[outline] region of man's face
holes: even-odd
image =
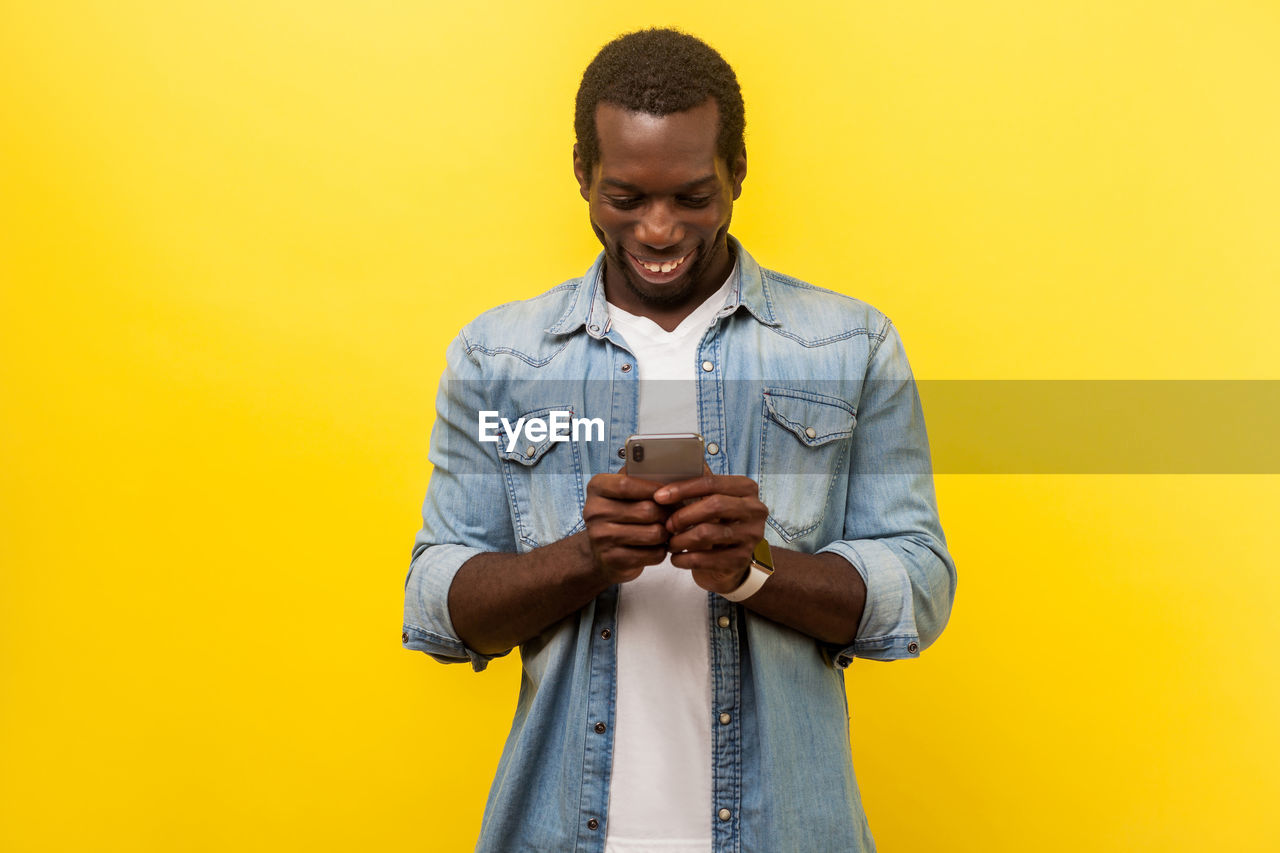
[[[591,224],[606,253],[606,291],[611,302],[623,309],[641,315],[685,315],[719,288],[733,266],[726,240],[734,200],[738,198],[746,168],[745,154],[730,165],[717,155],[718,107],[712,98],[687,111],[661,116],[629,111],[614,104],[600,103],[595,114],[600,158],[588,176],[575,148],[574,165],[581,192],[589,204]]]

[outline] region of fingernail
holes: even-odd
[[[657,490],[654,494],[655,501],[664,501],[670,496],[670,490],[665,488]]]

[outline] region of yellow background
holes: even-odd
[[[0,842],[2,850],[469,850],[519,684],[514,655],[480,677],[399,648],[402,582],[429,472],[425,453],[445,343],[476,312],[581,274],[598,250],[570,172],[573,94],[585,62],[612,35],[647,24],[677,24],[711,41],[737,68],[747,101],[749,172],[733,229],[761,263],[865,299],[895,318],[921,379],[1279,379],[1280,7],[1268,0],[742,3],[599,3],[9,2],[0,6]],[[1276,669],[1278,476],[941,476],[938,501],[962,580],[952,623],[938,644],[914,664],[856,664],[849,674],[855,760],[873,830],[883,851],[1265,851],[1280,847],[1280,682]],[[1193,401],[1156,418],[1212,418]]]

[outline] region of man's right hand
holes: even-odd
[[[613,584],[635,580],[647,565],[661,563],[668,553],[666,521],[673,509],[660,506],[651,499],[661,484],[617,474],[597,474],[588,482],[583,513],[586,530],[524,553],[481,552],[465,562],[456,573],[449,590],[448,607],[454,629],[467,647],[483,654],[499,654],[541,633],[549,626],[581,608]]]
[[[627,582],[639,576],[644,567],[662,562],[668,554],[666,544],[670,536],[665,523],[673,508],[660,506],[653,499],[653,494],[663,484],[630,477],[620,472],[609,474],[596,474],[587,484],[583,513],[592,561],[604,581],[610,584]]]

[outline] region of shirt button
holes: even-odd
[[[706,447],[707,453],[712,456],[717,455],[719,451],[719,447],[717,443],[711,441]]]
[[[710,361],[703,361],[701,365],[703,372],[710,372],[714,370],[714,364]]]
[[[606,640],[610,639],[612,635],[610,629],[606,628],[601,631],[600,635],[602,639]]]
[[[402,643],[407,643],[408,639],[408,637],[407,632],[402,632],[401,639],[402,639]]]
[[[626,454],[625,453],[625,447],[619,447],[617,451],[617,456],[620,458],[625,459]]]
[[[813,427],[809,427],[805,429],[805,433],[808,438],[813,439],[816,437],[816,431]]]
[[[620,368],[623,373],[628,372],[632,369],[632,365],[629,363],[623,363]]]
[[[535,454],[536,450],[534,446],[529,446],[526,448],[525,455],[531,459]]]
[[[726,808],[721,808],[718,813],[718,816],[721,821],[727,821],[731,818],[732,814],[730,810]]]
[[[607,728],[604,722],[597,722],[594,727],[594,731],[598,734],[604,734]]]
[[[598,829],[599,822],[596,818],[592,818],[587,821],[587,826],[589,830],[594,830]]]
[[[728,725],[731,721],[731,715],[726,712],[722,712],[719,716],[719,722],[723,725]]]
[[[730,619],[726,616],[720,616],[717,621],[718,626],[721,628],[728,628],[730,624]]]
[[[914,654],[918,652],[919,648],[918,644],[915,642],[910,642],[907,647],[908,653]]]
[[[592,324],[588,326],[590,332],[599,332],[599,326],[595,324]]]

